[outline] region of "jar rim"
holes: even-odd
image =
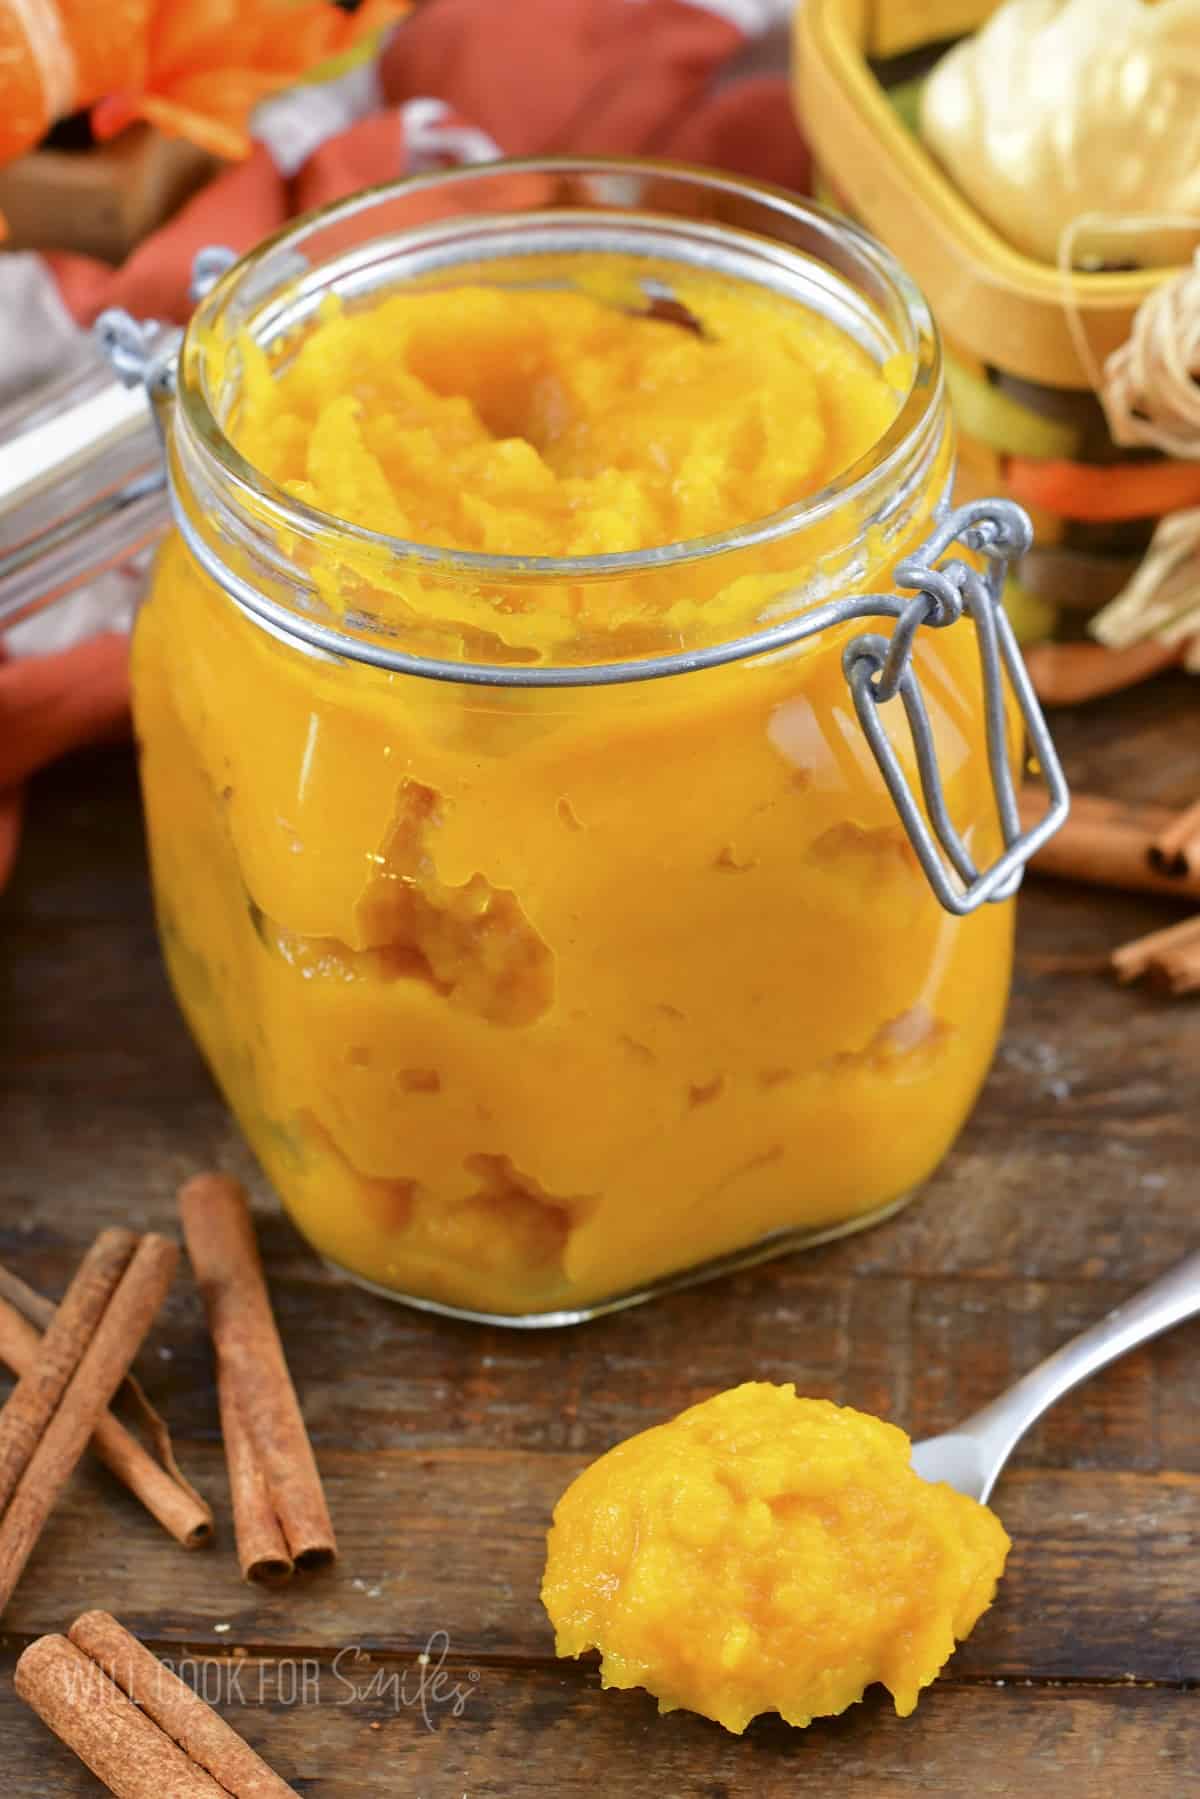
[[[637,157],[554,156],[504,159],[408,177],[366,188],[292,221],[237,260],[200,301],[187,326],[180,355],[176,401],[193,438],[215,462],[221,474],[287,525],[300,531],[335,530],[362,547],[414,565],[464,573],[505,584],[629,576],[757,547],[797,533],[863,496],[904,459],[927,426],[941,394],[941,347],[936,325],[920,288],[889,250],[857,224],[823,204],[775,186],[684,163]],[[273,257],[295,254],[310,235],[351,220],[390,199],[515,175],[649,177],[764,205],[787,220],[820,228],[898,300],[913,337],[911,377],[891,423],[869,449],[820,489],[789,506],[723,531],[636,550],[567,557],[486,553],[398,537],[353,523],[290,495],[238,450],[204,389],[201,345],[234,295]],[[799,259],[805,254],[780,241],[774,247]]]

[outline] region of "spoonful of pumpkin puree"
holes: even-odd
[[[892,1692],[897,1713],[904,1717],[993,1599],[1010,1542],[994,1513],[950,1487],[926,1483],[909,1467],[910,1441],[898,1427],[850,1408],[796,1395],[793,1386],[749,1383],[715,1396],[617,1446],[578,1476],[556,1507],[542,1593],[561,1657],[599,1648],[605,1687],[645,1687],[658,1698],[660,1711],[691,1709],[740,1734],[758,1713],[775,1711],[796,1727],[844,1710],[877,1681]]]
[[[599,1649],[605,1687],[645,1687],[666,1711],[689,1708],[740,1734],[758,1713],[776,1712],[796,1727],[844,1711],[878,1681],[892,1693],[897,1715],[906,1716],[992,1602],[1011,1542],[986,1500],[1017,1441],[1056,1400],[1123,1354],[1200,1312],[1200,1251],[1074,1338],[951,1433],[913,1445],[901,1429],[876,1417],[820,1399],[799,1397],[793,1386],[751,1382],[716,1395],[614,1447],[577,1477],[555,1509],[542,1592],[561,1657]]]

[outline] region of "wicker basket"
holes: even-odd
[[[978,27],[995,8],[996,0],[803,0],[797,17],[796,102],[826,196],[867,225],[910,269],[930,299],[945,340],[948,378],[958,423],[962,493],[1006,491],[1028,507],[1037,526],[1038,546],[1020,572],[1027,595],[1056,611],[1087,612],[1109,600],[1134,570],[1154,528],[1155,512],[1141,510],[1161,483],[1150,466],[1166,459],[1114,445],[1070,326],[1071,311],[1097,363],[1127,339],[1137,306],[1171,270],[1068,274],[1016,251],[974,210],[922,145],[911,126],[914,81],[952,39]]]

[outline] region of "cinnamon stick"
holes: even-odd
[[[168,1426],[133,1372],[127,1373],[116,1394],[134,1410],[154,1449],[152,1456],[116,1418],[104,1417],[93,1439],[92,1448],[109,1469],[183,1546],[190,1549],[205,1545],[212,1539],[213,1510],[184,1474],[178,1462]],[[20,1375],[38,1339],[21,1326],[22,1318],[43,1333],[54,1318],[56,1306],[0,1263],[0,1360]]]
[[[140,1239],[16,1487],[6,1511],[0,1519],[0,1615],[5,1608],[51,1511],[134,1358],[167,1293],[178,1259],[177,1245],[152,1233]]]
[[[234,1512],[236,1545],[243,1578],[268,1586],[281,1586],[291,1579],[296,1565],[277,1513],[261,1459],[248,1423],[244,1421],[233,1378],[219,1379],[219,1402],[221,1429]]]
[[[1191,944],[1162,955],[1150,969],[1151,984],[1174,997],[1180,997],[1200,991],[1200,940],[1194,940]]]
[[[67,1637],[183,1752],[189,1762],[212,1776],[222,1791],[236,1799],[296,1799],[295,1789],[282,1780],[220,1716],[106,1611],[91,1611],[75,1619]]]
[[[119,1799],[229,1799],[229,1793],[211,1775],[195,1765],[151,1718],[145,1714],[77,1647],[61,1635],[47,1635],[32,1642],[17,1661],[14,1682],[17,1693]]]
[[[1074,705],[1120,691],[1178,664],[1184,653],[1184,645],[1168,646],[1151,639],[1119,650],[1088,643],[1051,643],[1034,646],[1025,652],[1026,663],[1037,695],[1046,705]]]
[[[1149,974],[1169,991],[1182,993],[1200,987],[1200,915],[1171,927],[1149,934],[1120,947],[1112,954],[1112,965],[1119,979],[1125,984]]]
[[[85,1255],[39,1345],[31,1366],[21,1375],[0,1412],[0,1512],[2,1516],[41,1439],[134,1252],[138,1237],[129,1230],[113,1229],[102,1231]]]
[[[1176,882],[1187,876],[1200,873],[1200,800],[1174,817],[1156,837],[1149,850],[1149,860],[1152,868]]]
[[[189,1256],[204,1298],[215,1355],[239,1559],[245,1578],[274,1581],[287,1579],[293,1568],[317,1568],[336,1559],[336,1541],[318,1472],[269,1301],[246,1196],[239,1183],[218,1174],[203,1174],[186,1183],[178,1199]]]
[[[1194,942],[1189,946],[1164,956],[1152,972],[1152,976],[1162,988],[1173,996],[1180,997],[1200,991],[1200,942]]]
[[[1091,951],[1075,952],[1024,952],[1021,956],[1021,966],[1033,973],[1052,975],[1091,975],[1108,971],[1111,966],[1111,952]]]
[[[168,1436],[155,1444],[163,1461],[156,1460],[110,1411],[101,1419],[91,1440],[91,1449],[116,1478],[120,1480],[162,1526],[186,1548],[196,1548],[212,1540],[212,1509],[186,1480],[175,1461]],[[0,1360],[20,1377],[32,1366],[41,1343],[37,1330],[11,1305],[0,1297]],[[145,1404],[164,1433],[165,1427],[147,1400]]]
[[[43,1297],[6,1267],[0,1263],[0,1298],[4,1299],[26,1319],[44,1333],[54,1316],[56,1308],[53,1302]]]
[[[1038,852],[1030,866],[1038,874],[1115,888],[1200,898],[1200,864],[1181,878],[1160,873],[1151,865],[1150,850],[1175,817],[1168,809],[1154,806],[1135,806],[1084,793],[1073,793],[1069,818],[1059,832]],[[1029,829],[1046,811],[1045,794],[1036,787],[1027,788],[1019,795],[1022,828]]]

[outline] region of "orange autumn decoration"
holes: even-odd
[[[302,78],[320,63],[343,54],[406,9],[406,0],[368,0],[351,15],[326,0],[41,0],[0,0],[0,162],[34,147],[58,119],[90,107],[93,128],[100,139],[111,138],[134,120],[146,120],[168,134],[184,136],[218,156],[234,159],[249,154],[248,119],[256,103]]]

